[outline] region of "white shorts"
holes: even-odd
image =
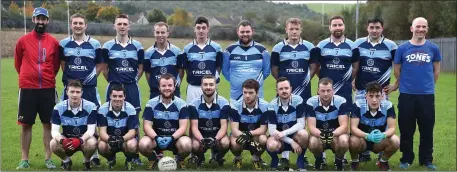
[[[356,90],[354,96],[354,100],[356,101],[361,100],[365,100],[365,98],[366,90]],[[384,91],[382,91],[383,99],[384,100],[388,100],[388,95],[386,95]]]
[[[191,85],[189,84],[187,87],[186,93],[187,93],[186,99],[186,103],[189,104],[195,99],[200,98],[203,93],[201,89],[201,86],[197,86]]]

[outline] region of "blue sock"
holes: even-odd
[[[305,153],[306,149],[302,149],[304,150],[301,152],[302,153],[298,155],[296,162],[297,168],[301,169],[305,169],[304,158]]]
[[[270,167],[273,168],[278,168],[279,159],[278,156],[278,152],[270,152],[268,149],[267,152],[271,157],[271,162]]]

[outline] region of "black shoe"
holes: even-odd
[[[280,164],[281,164],[279,168],[277,169],[280,171],[289,171],[289,168],[290,164],[289,160],[285,158],[281,158],[280,160]]]
[[[377,165],[380,169],[382,171],[391,171],[388,161],[384,162],[382,162],[378,161],[377,164]]]
[[[360,155],[359,153],[359,161],[362,162],[367,162],[372,160],[370,154],[365,154],[361,153]]]
[[[130,171],[134,170],[133,163],[134,162],[129,162],[125,161],[125,171]]]
[[[62,161],[62,167],[64,171],[71,171],[72,161],[70,160],[69,162],[65,163]]]
[[[144,165],[139,157],[134,157],[136,158],[132,158],[133,165],[134,164],[139,166],[143,166]]]
[[[108,170],[113,170],[115,165],[116,165],[116,159],[112,160],[114,161],[109,161],[107,162],[107,166]]]
[[[314,166],[310,163],[309,162],[306,156],[304,158],[304,166],[305,168],[312,167]]]
[[[343,160],[341,160],[335,159],[335,163],[336,171],[343,171]]]
[[[343,165],[348,165],[349,163],[347,159],[345,157],[343,160]]]
[[[322,160],[321,164],[322,162],[321,166],[323,167],[327,166],[327,162],[325,156],[324,158],[323,156]]]
[[[89,161],[90,162],[85,162],[83,163],[84,167],[84,171],[91,171],[91,162]]]
[[[100,159],[98,158],[92,158],[90,162],[92,165],[97,167],[101,166]]]
[[[326,163],[322,162],[326,159],[324,158],[315,158],[315,162],[314,167],[315,170],[322,170],[322,166]]]
[[[200,158],[196,155],[192,155],[192,157],[191,157],[186,161],[190,164],[193,164],[197,166],[197,167],[201,167],[203,164],[205,160],[203,159],[205,158]]]
[[[357,171],[359,168],[360,163],[358,162],[351,162],[351,170],[353,171]]]

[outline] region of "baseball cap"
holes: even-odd
[[[33,17],[35,17],[39,15],[43,15],[49,18],[49,16],[48,12],[45,8],[39,7],[37,8],[35,8],[33,12]]]

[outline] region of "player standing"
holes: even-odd
[[[308,144],[308,133],[305,128],[305,111],[306,103],[303,103],[303,99],[298,95],[292,94],[292,88],[288,79],[284,77],[278,77],[276,84],[276,89],[278,96],[270,102],[267,115],[268,123],[268,129],[270,136],[267,141],[267,148],[272,158],[271,166],[272,170],[277,169],[278,163],[278,158],[277,153],[280,153],[284,151],[294,151],[298,156],[296,165],[297,164],[299,171],[306,171],[304,161],[304,154]],[[283,155],[281,159],[281,171],[289,171],[289,159],[288,154],[285,156]]]
[[[113,85],[109,91],[110,101],[103,104],[98,110],[97,124],[99,127],[100,137],[100,141],[98,144],[98,149],[101,155],[107,158],[108,169],[112,170],[116,162],[116,152],[123,152],[126,158],[125,165],[125,170],[129,171],[133,170],[132,162],[132,158],[137,152],[138,140],[135,138],[136,132],[139,126],[139,121],[134,107],[129,103],[125,101],[125,90],[122,85]]]
[[[438,169],[433,163],[433,133],[435,121],[435,84],[438,79],[440,71],[440,62],[442,58],[438,46],[431,42],[426,40],[425,36],[428,31],[428,22],[424,17],[419,17],[414,19],[410,28],[413,35],[411,40],[402,44],[398,48],[394,58],[394,73],[397,80],[396,89],[399,85],[398,111],[399,109],[398,122],[400,133],[400,150],[402,153],[400,168],[407,169],[412,163],[414,159],[413,144],[413,140],[416,129],[416,121],[419,128],[420,135],[419,158],[419,164],[425,166],[429,169],[434,170]]]
[[[178,60],[182,61],[182,66],[185,70],[187,74],[187,81],[188,85],[186,93],[187,91],[186,103],[189,104],[194,100],[198,98],[203,94],[201,88],[201,78],[205,75],[214,75],[217,79],[217,83],[219,83],[219,75],[221,70],[222,58],[221,46],[217,43],[208,38],[208,33],[210,28],[209,23],[207,18],[203,17],[198,17],[195,22],[194,31],[196,35],[196,39],[184,47],[182,55],[178,56]]]
[[[251,151],[253,164],[256,170],[262,170],[262,165],[260,157],[266,148],[267,136],[266,138],[267,123],[267,119],[266,115],[268,106],[268,102],[258,97],[260,85],[255,79],[247,79],[242,83],[243,99],[231,103],[232,109],[230,116],[231,123],[230,148],[232,153],[235,157],[234,162],[235,167],[239,169],[242,167],[242,160],[241,153],[245,150]]]
[[[201,97],[194,100],[188,106],[191,121],[192,141],[192,151],[194,156],[188,160],[200,166],[202,166],[205,160],[204,153],[209,149],[216,149],[215,153],[209,162],[215,162],[222,166],[225,160],[223,159],[226,153],[229,149],[230,143],[227,133],[228,124],[227,120],[231,109],[228,100],[216,93],[216,78],[211,75],[205,75],[202,79],[202,83],[201,87],[203,94]]]
[[[184,160],[192,151],[191,139],[185,135],[187,128],[189,116],[186,103],[181,99],[175,96],[174,96],[176,81],[174,77],[170,74],[165,74],[160,77],[159,82],[159,87],[161,95],[149,100],[145,108],[143,115],[143,127],[145,135],[141,139],[139,143],[139,151],[148,158],[149,162],[148,169],[154,169],[158,161],[156,155],[159,151],[168,150],[172,151],[175,156],[179,169],[183,170],[185,169]]]
[[[232,102],[242,100],[243,92],[242,84],[248,79],[255,79],[260,85],[258,96],[263,99],[263,83],[270,73],[270,55],[265,47],[257,42],[253,41],[254,30],[251,23],[246,20],[242,20],[238,25],[237,32],[239,41],[227,47],[223,54],[223,60],[222,71],[225,78],[230,84],[230,101]]]
[[[104,63],[108,65],[104,69],[103,74],[109,83],[107,89],[107,91],[111,89],[112,85],[117,84],[122,84],[125,89],[126,97],[125,101],[131,103],[135,108],[138,115],[141,110],[140,90],[139,89],[138,82],[143,73],[144,50],[141,43],[131,38],[128,34],[130,27],[128,16],[124,14],[121,14],[115,17],[114,27],[116,31],[116,38],[106,42],[103,46],[103,51]],[[133,162],[138,165],[143,165],[139,157],[139,153],[134,156]],[[110,101],[110,96],[106,93],[106,102]],[[137,136],[139,133],[137,130]]]
[[[180,98],[180,86],[181,80],[184,75],[184,71],[182,68],[182,61],[177,59],[178,55],[182,54],[181,50],[176,46],[172,44],[168,41],[169,31],[168,25],[164,22],[159,22],[154,25],[154,34],[156,42],[153,46],[146,50],[145,55],[145,59],[143,64],[146,78],[149,85],[150,90],[150,94],[149,99],[153,98],[160,95],[159,86],[158,81],[161,75],[168,73],[172,74],[176,79],[177,83],[174,95]]]
[[[343,170],[343,160],[345,152],[348,150],[349,146],[348,126],[349,118],[348,116],[349,112],[347,106],[349,106],[344,98],[334,94],[334,88],[332,80],[328,78],[323,78],[319,80],[318,87],[318,95],[314,96],[307,100],[307,105],[306,109],[307,121],[310,133],[308,149],[315,155],[315,170],[322,170],[323,160],[322,153],[327,149],[331,149],[335,155],[335,162],[336,170],[339,171]]]
[[[30,168],[29,157],[30,146],[32,139],[32,128],[38,112],[43,128],[43,140],[45,151],[45,164],[48,169],[55,169],[55,164],[51,159],[52,153],[50,149],[51,133],[51,118],[52,110],[57,101],[57,97],[55,87],[55,78],[59,69],[59,44],[56,39],[46,32],[46,28],[49,23],[49,15],[46,9],[40,7],[33,10],[32,22],[35,24],[34,30],[18,39],[15,49],[14,58],[15,67],[19,77],[19,93],[17,123],[22,126],[21,135],[21,161],[16,169],[21,169]]]
[[[97,106],[93,103],[82,98],[82,84],[77,80],[70,80],[67,84],[67,92],[68,99],[57,104],[54,108],[51,119],[52,125],[52,139],[50,142],[50,147],[53,153],[60,157],[63,162],[62,166],[65,171],[71,171],[72,162],[70,158],[76,151],[82,151],[84,158],[84,170],[88,172],[91,168],[90,158],[96,150],[97,146],[97,140],[94,136],[96,126],[97,112]],[[62,126],[62,133],[59,131]]]

